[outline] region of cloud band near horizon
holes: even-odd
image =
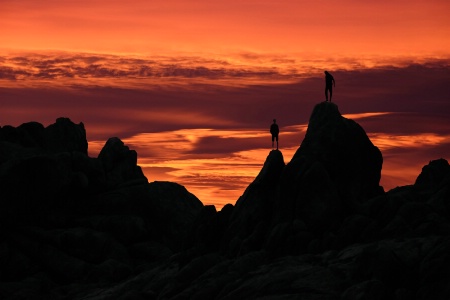
[[[324,87],[322,72],[327,62],[314,63],[277,56],[240,55],[240,60],[181,57],[136,58],[102,55],[75,54],[67,55],[47,54],[43,56],[35,55],[7,55],[0,58],[0,125],[10,124],[16,126],[29,121],[37,121],[47,125],[62,116],[71,118],[75,122],[83,122],[86,126],[91,156],[95,155],[109,137],[117,136],[138,153],[139,161],[149,180],[172,180],[184,185],[205,203],[221,206],[226,203],[234,203],[261,168],[271,146],[268,127],[274,117],[281,126],[280,145],[287,163],[300,144],[313,106],[324,99]],[[336,79],[333,101],[337,103],[342,114],[356,120],[366,131],[374,144],[381,149],[384,158],[382,185],[389,189],[397,185],[412,184],[423,166],[430,160],[450,157],[450,114],[449,59],[431,59],[418,62],[404,60],[373,63],[368,68],[352,59],[334,63],[335,69],[328,68]]]

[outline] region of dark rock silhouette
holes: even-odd
[[[104,168],[107,181],[112,185],[116,185],[124,182],[128,182],[133,180],[140,181],[144,180],[147,181],[141,169],[137,164],[137,155],[136,151],[130,150],[118,137],[108,139],[98,156],[98,158],[102,163]]]
[[[0,237],[0,270],[0,298],[55,298],[72,297],[61,292],[54,296],[52,291],[67,284],[75,284],[73,291],[77,291],[82,284],[117,282],[127,278],[140,266],[164,259],[181,249],[183,239],[203,206],[201,202],[183,187],[175,183],[161,182],[148,183],[137,163],[137,152],[128,149],[117,137],[107,141],[98,158],[87,157],[87,145],[84,127],[62,118],[46,128],[37,123],[28,123],[17,128],[7,126],[0,128]]]
[[[33,122],[25,123],[16,128],[9,126],[0,127],[0,139],[3,143],[7,142],[27,148],[41,148],[47,152],[59,153],[60,152],[69,152],[76,151],[87,154],[88,144],[86,138],[85,128],[83,123],[75,124],[67,118],[58,118],[54,124],[52,124],[45,128],[41,123]]]
[[[280,219],[290,220],[297,218],[307,221],[312,230],[320,230],[327,229],[337,221],[341,213],[356,210],[358,205],[365,200],[383,193],[383,189],[379,186],[382,164],[382,154],[371,142],[361,127],[355,122],[341,116],[336,105],[331,103],[324,102],[315,106],[310,119],[306,135],[301,145],[284,171],[282,176],[280,189],[281,193],[279,202],[280,210]]]
[[[137,163],[137,154],[117,138],[108,139],[98,158],[88,157],[84,126],[62,118],[46,128],[37,122],[26,123],[16,128],[9,126],[0,127],[0,299],[446,299],[450,298],[450,166],[445,159],[434,160],[424,167],[414,184],[384,192],[379,185],[383,157],[358,124],[341,116],[336,105],[325,102],[314,107],[305,138],[291,161],[285,165],[282,153],[276,149],[270,152],[261,171],[234,206],[228,203],[220,212],[212,206],[205,206],[182,186],[168,182],[148,182]]]
[[[270,230],[273,209],[275,208],[278,200],[278,186],[280,177],[285,165],[282,153],[278,150],[272,150],[266,160],[262,169],[254,181],[249,186],[238,200],[232,213],[230,219],[230,223],[226,233],[226,245],[233,254],[244,254],[248,252],[261,249],[266,233]]]
[[[77,151],[82,153],[87,154],[88,144],[87,144],[85,128],[83,122],[78,125],[73,123],[67,118],[58,118],[55,124],[50,125],[45,128],[45,146],[47,150],[55,152],[66,152]]]

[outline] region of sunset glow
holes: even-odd
[[[174,0],[138,1],[128,4],[118,1],[93,0],[69,1],[44,1],[20,0],[16,1],[2,1],[0,26],[8,29],[2,33],[0,44],[13,49],[53,49],[75,51],[89,51],[113,53],[134,53],[178,51],[201,52],[212,50],[227,53],[231,50],[244,51],[260,50],[279,53],[304,51],[315,53],[316,51],[342,53],[352,56],[365,53],[404,54],[428,53],[437,51],[445,54],[450,45],[448,40],[449,26],[448,14],[450,5],[448,1],[438,0],[364,2],[353,0],[334,2],[324,0],[316,1],[239,1],[213,2],[204,0],[188,1]]]
[[[138,153],[138,161],[149,181],[168,180],[180,183],[206,204],[213,204],[220,208],[227,203],[234,203],[260,171],[271,148],[269,125],[275,117],[280,125],[280,148],[287,164],[302,142],[313,106],[324,100],[323,70],[329,70],[337,80],[333,98],[343,116],[359,123],[382,152],[384,160],[381,183],[386,191],[399,185],[413,184],[423,165],[437,158],[450,159],[450,17],[450,2],[445,0],[382,1],[374,2],[347,0],[338,2],[324,1],[192,1],[168,0],[123,2],[102,0],[56,1],[6,0],[0,4],[0,126],[37,121],[47,126],[63,115],[86,125],[90,156],[96,156],[109,137],[117,136]]]

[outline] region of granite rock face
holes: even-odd
[[[368,199],[383,193],[383,189],[379,185],[383,158],[377,147],[373,145],[360,125],[352,120],[342,117],[336,105],[328,102],[323,102],[315,106],[310,119],[305,138],[292,159],[287,165],[282,176],[280,188],[280,219],[302,219],[314,230],[319,232],[328,229],[339,221],[339,216],[356,210],[359,205]]]
[[[272,150],[268,156],[261,171],[254,181],[248,187],[243,194],[238,200],[230,217],[230,223],[227,229],[225,238],[226,240],[225,244],[233,254],[244,254],[248,252],[261,249],[262,245],[271,226],[272,214],[279,198],[278,189],[280,177],[285,166],[284,159],[281,151],[276,150]]]
[[[58,290],[65,285],[72,286],[73,291],[83,291],[86,286],[120,282],[146,266],[167,258],[180,250],[187,232],[204,205],[183,187],[175,183],[163,182],[148,182],[137,163],[137,153],[125,146],[119,138],[109,138],[98,158],[87,157],[87,143],[83,124],[77,125],[67,119],[61,118],[45,129],[40,123],[27,123],[16,128],[8,126],[0,128],[0,299],[54,299],[71,298],[66,291]]]
[[[381,153],[377,147],[373,145],[362,127],[354,121],[346,118],[341,115],[336,104],[328,102],[323,102],[315,106],[310,119],[306,135],[300,147],[290,163],[294,164],[298,161],[307,160],[311,164],[317,163],[321,164],[326,171],[341,197],[360,202],[368,198],[381,194],[383,191],[379,184],[381,173],[383,159]]]
[[[55,123],[44,128],[42,124],[35,122],[24,123],[16,128],[11,126],[5,126],[0,128],[0,140],[3,143],[11,143],[15,145],[19,145],[25,148],[36,148],[55,153],[76,151],[87,154],[88,144],[86,138],[86,132],[83,123],[75,124],[67,118],[58,118]]]
[[[285,165],[281,151],[275,150],[270,152],[259,175],[237,202],[230,220],[230,224],[225,235],[225,245],[232,254],[244,254],[250,251],[265,249],[279,253],[289,253],[302,248],[306,249],[314,237],[334,232],[348,216],[357,213],[367,201],[375,196],[384,194],[383,188],[379,186],[382,163],[382,155],[378,148],[374,146],[360,125],[353,121],[342,117],[336,105],[327,101],[316,105],[310,119],[306,136],[291,161]],[[285,247],[280,247],[284,243],[292,244]],[[290,243],[296,239],[299,243]]]
[[[116,185],[127,181],[145,179],[141,169],[137,164],[137,152],[129,149],[118,137],[108,139],[108,140],[97,157],[102,163],[104,168],[107,181],[112,185]]]
[[[84,127],[61,118],[45,129],[40,123],[27,123],[18,127],[5,126],[0,128],[0,299],[450,299],[450,259],[450,166],[445,159],[434,160],[424,167],[414,184],[384,192],[379,184],[382,161],[381,154],[357,123],[341,116],[336,104],[320,103],[314,108],[305,138],[291,161],[286,164],[280,150],[270,151],[260,173],[234,205],[228,204],[219,212],[212,206],[206,206],[179,184],[167,182],[148,182],[137,163],[137,154],[116,137],[107,141],[98,158],[88,157]]]

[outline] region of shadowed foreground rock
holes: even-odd
[[[0,299],[450,299],[450,166],[445,159],[434,160],[424,167],[414,185],[399,187],[385,193],[379,185],[382,160],[381,152],[371,143],[364,131],[356,122],[342,117],[336,105],[329,103],[320,103],[314,108],[305,138],[291,161],[286,164],[279,150],[270,151],[260,173],[233,207],[230,203],[219,212],[212,206],[205,206],[182,186],[168,182],[148,182],[137,163],[137,154],[116,137],[107,141],[98,158],[88,157],[84,126],[62,118],[45,129],[40,123],[27,123],[15,128],[8,126],[0,127]]]

